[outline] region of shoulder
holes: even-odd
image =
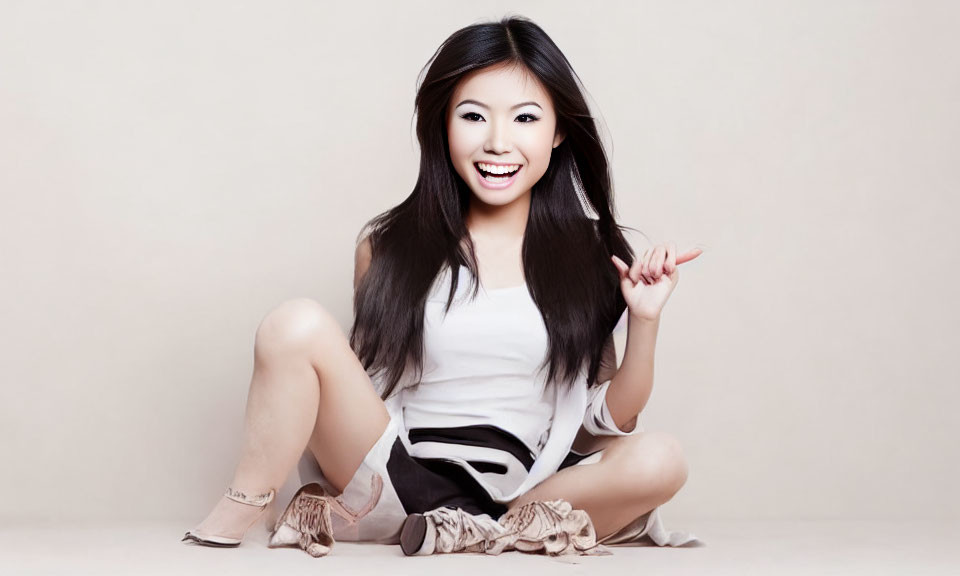
[[[370,266],[372,259],[372,246],[370,234],[364,234],[365,230],[362,230],[355,248],[354,290],[356,290]]]

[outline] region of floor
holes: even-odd
[[[184,522],[167,522],[52,526],[3,523],[0,527],[0,575],[81,574],[176,574],[259,575],[334,574],[489,575],[495,571],[526,576],[576,574],[631,574],[790,575],[795,574],[836,575],[960,575],[960,521],[868,522],[846,521],[683,521],[681,525],[705,542],[705,546],[682,548],[635,547],[611,547],[612,556],[552,558],[512,551],[499,556],[456,554],[405,558],[397,546],[337,543],[329,556],[314,559],[297,548],[267,549],[267,531],[255,524],[239,549],[216,549],[179,542],[188,525]]]

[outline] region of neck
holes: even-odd
[[[531,204],[531,191],[529,190],[509,204],[498,206],[486,204],[471,195],[469,209],[463,221],[472,237],[513,239],[522,238],[525,232]]]

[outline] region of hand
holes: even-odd
[[[621,288],[631,317],[643,320],[654,320],[658,319],[664,305],[678,282],[679,276],[677,266],[693,259],[701,254],[703,250],[696,248],[688,251],[677,257],[675,244],[670,243],[655,246],[646,250],[641,259],[636,261],[630,266],[615,255],[610,256],[619,273]]]

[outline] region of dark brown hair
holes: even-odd
[[[516,64],[538,78],[552,98],[557,117],[557,129],[566,136],[554,150],[544,176],[533,186],[530,211],[522,247],[523,268],[528,288],[544,320],[549,338],[547,383],[573,384],[585,361],[589,361],[587,382],[596,382],[603,345],[626,307],[610,254],[631,264],[635,256],[616,222],[608,160],[576,74],[561,51],[540,27],[522,16],[508,16],[499,21],[468,26],[447,37],[421,72],[415,103],[416,131],[421,151],[419,176],[411,194],[398,205],[368,221],[357,240],[369,236],[372,248],[372,262],[354,297],[355,322],[350,332],[350,345],[368,372],[384,376],[383,399],[389,397],[408,368],[422,376],[424,310],[427,293],[444,266],[450,266],[452,283],[447,303],[448,310],[455,294],[460,265],[467,267],[478,277],[475,253],[464,220],[471,192],[450,161],[445,121],[449,100],[459,80],[470,72],[497,64]],[[588,219],[575,191],[572,175],[575,169],[598,219]],[[479,291],[474,281],[473,296]]]

